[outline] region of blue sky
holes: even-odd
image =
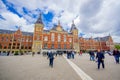
[[[120,14],[119,16],[120,10],[120,1],[118,0],[76,0],[53,0],[0,0],[0,29],[6,29],[13,30],[17,30],[16,26],[23,26],[21,27],[22,31],[34,32],[34,24],[38,17],[41,11],[42,13],[42,17],[44,25],[44,29],[50,29],[56,24],[58,24],[58,21],[59,19],[62,26],[64,29],[69,31],[71,27],[72,21],[73,19],[74,21],[74,22],[79,31],[79,36],[83,35],[83,37],[99,37],[106,36],[110,34],[112,35],[114,42],[120,42]]]

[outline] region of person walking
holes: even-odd
[[[82,51],[81,49],[79,55],[82,55],[83,52]]]
[[[32,52],[32,58],[35,54],[35,52]]]
[[[98,51],[96,55],[96,57],[98,64],[98,69],[100,69],[100,65],[102,62],[102,68],[104,69],[105,68],[104,61],[104,57],[105,59],[103,52],[101,52],[98,48]]]
[[[53,67],[54,55],[52,52],[48,52],[49,65],[51,67]]]
[[[72,60],[73,59],[74,59],[75,52],[73,51],[71,51]]]
[[[94,60],[95,56],[95,55],[93,51],[91,50],[89,53],[90,57],[90,61],[95,61],[95,58]]]
[[[116,48],[113,52],[113,56],[114,56],[116,63],[117,64],[119,64],[119,61],[120,53]]]

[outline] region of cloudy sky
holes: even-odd
[[[21,27],[22,31],[34,32],[34,24],[38,17],[40,13],[41,12],[42,12],[42,16],[45,27],[43,28],[47,29],[51,29],[53,26],[54,25],[58,23],[58,20],[60,20],[61,24],[62,25],[64,29],[69,31],[71,27],[72,20],[74,20],[74,22],[79,30],[79,36],[88,37],[100,37],[110,35],[108,34],[112,35],[114,42],[120,42],[120,0],[0,0],[0,29],[17,30],[18,25],[19,26],[23,26]]]

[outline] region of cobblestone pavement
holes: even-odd
[[[33,57],[30,55],[26,55],[22,56],[0,56],[0,80],[85,80],[79,76],[78,71],[77,73],[73,67],[71,67],[71,66],[63,56],[61,56],[55,57],[54,63],[54,67],[53,68],[49,67],[47,57],[43,57],[42,55],[36,55]],[[105,69],[103,69],[97,70],[97,63],[89,60],[89,55],[87,54],[85,54],[81,56],[77,55],[75,55],[75,59],[70,59],[68,60],[77,66],[89,76],[94,80],[120,80],[120,75],[119,77],[120,71],[120,64],[115,64],[113,56],[110,56],[106,54],[105,65]],[[77,71],[77,68],[76,69]]]

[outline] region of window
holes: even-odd
[[[12,49],[15,49],[15,46],[13,46]]]
[[[61,40],[61,37],[59,33],[58,35],[58,42],[62,41]]]
[[[2,41],[4,41],[4,37],[2,37]]]
[[[37,40],[39,40],[39,38],[41,37],[37,36]]]
[[[67,47],[65,43],[64,45],[64,49],[68,48]]]
[[[61,49],[61,45],[59,43],[58,45],[58,49]]]
[[[46,35],[44,38],[44,41],[48,41],[48,37]]]
[[[26,39],[26,42],[28,42],[28,39]]]
[[[27,46],[25,46],[25,49],[27,49]]]
[[[54,33],[52,33],[51,36],[51,41],[54,42]]]
[[[22,42],[24,42],[24,38],[22,38]]]
[[[45,50],[47,47],[47,43],[45,43],[44,46]]]
[[[24,49],[24,46],[21,46],[21,49]]]
[[[7,36],[6,39],[7,42],[9,40]]]
[[[70,49],[72,49],[73,48],[71,43],[70,45]]]
[[[16,48],[19,49],[19,46]]]
[[[64,35],[64,42],[66,42],[66,35]]]
[[[52,44],[51,47],[51,49],[54,49],[54,44]]]
[[[72,42],[72,38],[69,38],[69,42]]]
[[[28,48],[31,49],[31,47]]]

